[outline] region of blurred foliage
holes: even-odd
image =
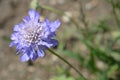
[[[63,75],[61,76],[55,77],[50,80],[76,80],[72,77],[67,77]]]
[[[10,43],[11,41],[10,37],[6,36],[2,36],[2,39],[5,41]]]
[[[64,27],[67,28],[64,35],[64,33],[61,33],[61,39],[66,39],[61,41],[60,42],[58,48],[58,52],[63,53],[62,55],[66,55],[66,57],[68,57],[72,58],[79,63],[80,63],[79,66],[80,66],[84,69],[89,70],[87,71],[93,74],[91,75],[97,76],[93,79],[88,78],[90,79],[88,80],[120,80],[120,76],[116,76],[119,75],[120,75],[120,15],[118,15],[118,11],[120,14],[120,1],[118,0],[105,0],[111,5],[112,9],[112,15],[111,13],[108,20],[108,17],[107,17],[102,20],[101,20],[96,24],[94,24],[91,26],[87,23],[85,14],[84,13],[82,8],[81,7],[80,9],[81,15],[83,15],[83,17],[79,17],[80,23],[81,21],[84,26],[84,28],[80,27],[83,26],[79,24],[74,18],[70,17],[67,16],[62,10],[56,9],[52,7],[44,5],[39,5],[40,10],[41,9],[45,9],[55,13],[61,16],[67,17],[77,30],[77,32],[73,35],[72,30],[72,28],[70,28]],[[60,74],[50,80],[75,80],[74,78],[70,77],[70,71],[64,68],[58,66],[57,71]],[[78,43],[82,43],[86,48],[87,51],[83,52],[79,49],[78,51],[74,51],[76,41]],[[98,61],[101,61],[103,65],[102,64],[102,69],[97,66],[98,65],[99,65]],[[116,24],[112,25],[108,22],[113,20],[117,23]],[[71,37],[70,36],[73,36],[75,37],[75,39],[71,40],[70,41]],[[82,54],[86,54],[87,52],[87,57],[82,55]],[[82,79],[78,77],[77,80],[82,80]],[[76,44],[77,48],[81,46]],[[80,8],[81,6],[81,4],[80,2]],[[69,37],[67,36],[69,35]],[[71,47],[73,48],[70,48]]]
[[[120,1],[116,0],[109,0],[109,2],[113,8],[113,14],[110,15],[113,15],[115,18],[115,22],[116,20],[117,25],[112,26],[108,23],[109,19],[99,21],[99,23],[95,25],[93,24],[95,26],[90,26],[90,28],[86,29],[85,27],[84,31],[86,34],[81,33],[80,29],[78,27],[78,23],[75,22],[75,25],[78,30],[78,33],[76,34],[80,35],[78,37],[80,42],[81,42],[86,46],[88,51],[89,51],[89,60],[88,60],[80,54],[82,54],[82,52],[81,51],[77,52],[78,53],[74,52],[68,48],[66,49],[64,49],[65,45],[65,43],[63,42],[60,43],[58,49],[59,50],[65,55],[74,59],[78,61],[80,64],[82,66],[97,76],[97,80],[120,80],[120,76],[115,75],[118,74],[120,75],[120,27],[120,22],[119,20],[120,16],[116,14],[117,13],[115,12],[120,10]],[[96,61],[99,60],[103,62],[107,67],[104,69],[102,69],[102,70],[97,67],[96,64],[100,64]],[[66,30],[66,34],[69,34],[70,32],[69,28],[67,32]],[[118,28],[114,28],[114,26],[118,26]],[[73,19],[72,19],[72,20],[76,21]],[[83,24],[85,24],[84,21]],[[107,33],[107,37],[106,35]],[[79,80],[81,80],[80,78]],[[96,80],[95,78],[94,80]],[[80,28],[80,25],[79,26]]]
[[[71,17],[69,17],[70,21],[76,28],[77,29],[76,34],[73,33],[71,28],[67,28],[65,32],[60,34],[64,36],[62,37],[66,37],[67,35],[71,35],[71,38],[73,35],[70,34],[74,34],[74,37],[75,37],[79,40],[73,40],[73,44],[77,42],[79,43],[79,42],[83,44],[86,48],[87,52],[84,53],[89,53],[85,56],[81,55],[84,54],[81,50],[75,52],[74,50],[74,46],[72,45],[69,46],[73,48],[71,49],[66,47],[66,44],[72,44],[72,40],[71,42],[68,42],[64,40],[60,41],[58,48],[58,51],[67,57],[71,58],[78,62],[79,63],[79,67],[81,67],[86,70],[87,70],[95,76],[96,76],[96,79],[92,79],[88,78],[88,80],[120,80],[120,14],[117,13],[120,13],[120,0],[105,0],[110,4],[112,8],[112,12],[109,16],[110,18],[107,17],[102,20],[101,20],[96,24],[83,28],[81,28],[82,25],[73,18]],[[61,67],[57,67],[57,68],[58,75],[50,80],[82,80],[82,78],[78,77],[76,79],[70,76],[71,74],[69,70],[65,68]],[[49,6],[41,5],[38,4],[38,0],[33,0],[30,7],[33,8],[38,8],[38,5],[40,9],[45,9],[53,12],[61,16],[66,16],[65,12],[62,11],[58,9],[53,8]],[[97,61],[101,61],[104,65],[102,66],[104,66],[101,70],[97,65]],[[10,41],[9,37],[5,36],[3,36],[2,39],[8,42],[10,42]],[[114,25],[112,25],[108,22],[114,20],[117,23]],[[86,26],[86,19],[82,19],[85,21],[81,24],[85,24]],[[80,47],[80,45],[76,44],[76,46]],[[83,18],[87,18],[85,16],[85,14]],[[111,16],[112,15],[113,15],[112,19]],[[70,39],[69,36],[68,38]],[[84,14],[83,12],[82,14]]]

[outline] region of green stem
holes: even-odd
[[[77,72],[84,80],[88,80],[80,73],[82,72],[78,71],[75,67],[62,57],[57,54],[57,53],[50,49],[47,50],[59,58],[67,64]]]
[[[44,5],[39,5],[39,7],[45,9],[56,13],[60,15],[63,15],[65,13],[61,11],[52,7]]]

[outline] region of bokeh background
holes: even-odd
[[[57,32],[57,38],[59,41],[59,45],[52,49],[67,60],[73,65],[89,80],[120,80],[120,0],[38,0],[38,5],[37,11],[39,11],[42,17],[47,17],[52,21],[57,20],[55,19],[60,19],[61,23],[62,23],[61,26]],[[13,30],[14,25],[17,24],[22,21],[22,18],[26,16],[29,9],[34,6],[36,6],[31,3],[32,0],[0,0],[0,80],[82,80],[82,79],[75,71],[62,61],[58,58],[47,51],[46,50],[46,55],[44,58],[40,58],[33,62],[24,63],[20,62],[19,57],[20,56],[16,55],[16,51],[15,47],[10,48],[9,46],[10,40],[10,36]]]

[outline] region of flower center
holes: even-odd
[[[42,31],[42,27],[38,26],[34,27],[30,27],[25,30],[24,29],[25,33],[23,37],[25,42],[29,45],[38,43],[41,39],[42,34],[41,36]]]
[[[25,40],[29,43],[35,43],[38,39],[39,33],[35,33],[32,32],[28,33],[27,34],[25,37]]]

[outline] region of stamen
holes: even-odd
[[[26,30],[26,35],[25,33],[23,37],[25,41],[26,42],[29,44],[33,44],[31,43],[35,44],[39,42],[40,40],[40,36],[42,32],[42,26],[35,26],[37,27],[32,27]]]

